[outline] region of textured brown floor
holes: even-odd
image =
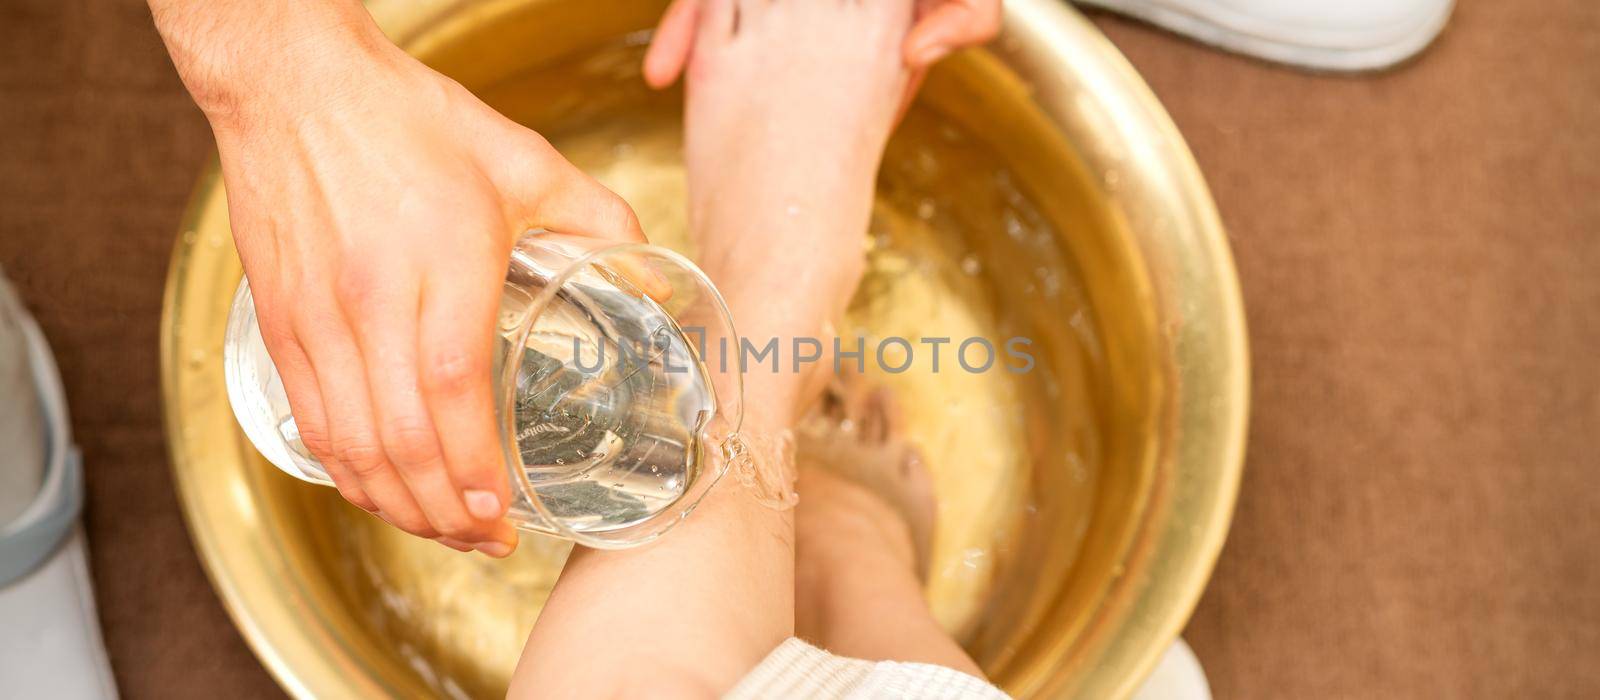
[[[1096,18],[1162,97],[1199,158],[1230,229],[1247,300],[1255,367],[1254,404],[1247,471],[1234,530],[1212,584],[1187,632],[1220,697],[1600,696],[1600,270],[1600,5],[1587,0],[1534,3],[1467,1],[1433,50],[1400,72],[1359,79],[1305,75],[1213,52],[1120,19]],[[0,258],[37,314],[59,355],[89,473],[88,525],[104,631],[119,682],[127,698],[195,696],[270,697],[281,694],[233,630],[192,553],[171,487],[159,425],[156,344],[162,283],[175,224],[210,145],[207,129],[184,95],[138,1],[5,0],[0,9]]]

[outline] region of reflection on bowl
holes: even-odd
[[[869,272],[840,332],[846,344],[892,336],[1030,340],[1031,372],[951,372],[948,347],[935,373],[929,353],[912,353],[906,373],[868,372],[900,395],[910,433],[928,457],[942,505],[928,595],[936,613],[1000,685],[1017,695],[1104,697],[1129,691],[1186,620],[1222,544],[1237,487],[1245,417],[1247,362],[1236,280],[1212,203],[1180,138],[1132,70],[1087,23],[1054,0],[1011,0],[1002,39],[989,51],[962,52],[935,71],[886,154],[867,249]],[[196,543],[223,600],[257,653],[291,693],[305,697],[498,696],[565,556],[565,544],[530,537],[508,562],[461,555],[392,531],[323,490],[284,478],[254,453],[233,424],[222,386],[220,347],[228,299],[240,273],[215,169],[204,175],[174,256],[163,324],[163,377],[174,468]],[[547,135],[563,153],[632,202],[653,240],[693,255],[685,231],[679,92],[644,89],[637,66],[660,3],[510,0],[473,4],[393,1],[369,4],[392,38],[511,117]]]

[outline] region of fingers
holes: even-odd
[[[421,284],[402,274],[379,280],[363,273],[346,274],[347,283],[340,286],[339,299],[353,322],[369,381],[372,412],[384,457],[408,490],[432,531],[446,538],[475,544],[479,550],[494,557],[509,554],[516,540],[508,525],[499,520],[503,510],[498,508],[485,519],[468,513],[460,486],[452,477],[441,442],[423,395],[422,380],[435,370],[418,362]],[[486,361],[477,375],[461,374],[462,381],[490,382]]]
[[[643,73],[647,84],[654,89],[662,89],[670,86],[681,76],[691,54],[699,17],[699,0],[674,0],[661,19],[644,60]]]
[[[474,547],[467,543],[451,538],[440,536],[442,537],[434,538],[434,541],[444,546],[463,553],[474,551]]]
[[[954,50],[987,42],[998,34],[1001,24],[1001,0],[941,0],[921,15],[914,24],[904,43],[904,55],[907,65],[913,69],[929,67]]]
[[[320,463],[344,498],[364,510],[375,513],[377,506],[362,489],[359,482],[334,456],[323,402],[314,370],[285,315],[276,304],[263,303],[263,297],[257,295],[257,317],[268,352],[278,372],[285,391],[301,442]]]
[[[446,374],[474,374],[479,410],[460,420],[445,418],[447,425],[476,423],[479,455],[486,451],[492,459],[474,458],[472,450],[444,449],[422,391],[423,380],[439,385],[419,368],[420,283],[387,282],[362,272],[344,274],[335,289],[301,290],[293,305],[266,302],[283,290],[260,290],[258,316],[264,340],[284,382],[303,442],[321,463],[346,499],[404,531],[456,549],[474,549],[501,558],[515,549],[516,532],[503,517],[508,497],[492,406],[489,370],[490,336],[501,272],[484,270],[475,278],[492,281],[492,291],[480,293],[479,331],[471,344],[483,359],[472,368],[446,362]],[[466,453],[479,467],[461,471],[470,493],[489,493],[490,506],[473,515],[447,461],[447,454]],[[475,337],[456,328],[444,328],[445,337]],[[395,280],[411,278],[388,270]]]
[[[420,390],[427,417],[434,426],[446,470],[468,515],[492,526],[485,534],[488,540],[514,547],[515,533],[502,519],[512,499],[494,404],[492,365],[501,273],[492,261],[479,263],[458,259],[443,263],[423,290],[419,322]],[[449,280],[493,281],[487,289],[464,289]]]
[[[344,479],[352,479],[371,501],[375,514],[397,527],[419,537],[432,538],[439,536],[388,459],[377,430],[370,399],[366,368],[354,338],[339,309],[310,302],[301,317],[297,333],[315,370],[328,422],[328,442],[334,459],[345,473]],[[336,483],[341,483],[341,477],[335,476]]]

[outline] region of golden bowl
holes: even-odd
[[[935,70],[886,153],[867,251],[869,271],[841,332],[845,336],[1029,338],[1037,364],[1029,374],[931,372],[921,356],[905,374],[875,374],[901,396],[909,431],[928,456],[941,506],[928,596],[939,618],[1003,688],[1020,697],[1117,697],[1129,694],[1181,629],[1204,586],[1226,535],[1240,474],[1247,407],[1247,352],[1237,280],[1213,203],[1180,136],[1144,84],[1102,35],[1059,0],[1008,0],[1003,36],[988,49],[961,52]],[[334,490],[305,485],[277,472],[249,447],[226,404],[220,353],[225,317],[241,270],[231,240],[223,190],[213,165],[202,178],[175,250],[164,304],[162,363],[166,421],[178,486],[196,547],[228,611],[265,665],[296,697],[338,698],[501,695],[523,640],[565,556],[565,545],[531,535],[508,562],[460,554],[394,532],[341,501]],[[662,2],[554,0],[375,0],[368,5],[391,38],[504,113],[546,135],[570,158],[632,201],[652,239],[686,250],[679,91],[653,93],[643,86],[637,65]]]

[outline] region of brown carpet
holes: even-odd
[[[1600,696],[1600,302],[1600,4],[1585,0],[1527,3],[1466,1],[1438,45],[1397,73],[1356,79],[1302,74],[1218,53],[1120,19],[1096,18],[1162,97],[1199,158],[1230,229],[1247,300],[1256,376],[1248,465],[1232,538],[1187,634],[1222,697]],[[156,346],[161,290],[175,226],[211,143],[204,123],[181,90],[140,2],[5,0],[0,14],[0,262],[22,290],[59,354],[89,475],[88,526],[104,634],[126,697],[281,696],[229,623],[193,555],[172,490],[160,431]]]
[[[1438,43],[1411,65],[1388,75],[1357,79],[1309,76],[1220,55],[1122,21],[1099,22],[1150,82],[1194,150],[1231,234],[1246,300],[1254,367],[1253,408],[1245,478],[1231,539],[1187,635],[1221,697],[1594,697],[1600,693],[1600,391],[1600,3],[1465,2]]]

